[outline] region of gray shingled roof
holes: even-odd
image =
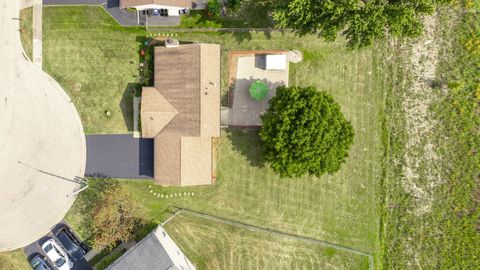
[[[135,246],[129,250],[121,257],[107,268],[109,270],[178,270],[178,267],[175,266],[162,245],[154,233],[151,233]]]

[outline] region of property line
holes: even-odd
[[[158,27],[146,27],[147,32],[148,31],[159,31],[182,32],[258,32],[281,32],[292,31],[289,29],[265,28],[210,28],[199,27],[193,28],[176,28],[170,27],[172,28]]]
[[[178,208],[177,207],[177,211],[163,222],[162,221],[161,226],[163,226],[170,222],[171,220],[181,212],[183,211],[182,209]]]
[[[373,257],[371,254],[360,250],[337,244],[322,240],[307,237],[293,234],[291,233],[279,231],[259,226],[244,223],[223,218],[204,213],[199,212],[197,211],[179,207],[174,208],[180,209],[162,224],[163,225],[167,223],[174,217],[180,213],[185,213],[210,220],[219,222],[230,225],[247,229],[251,231],[267,233],[277,236],[290,238],[310,243],[317,244],[324,246],[329,247],[367,257],[369,262],[369,266],[370,270],[374,270]]]

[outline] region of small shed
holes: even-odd
[[[278,54],[280,55],[266,55],[265,60],[265,69],[268,70],[285,70],[287,66],[287,60],[286,55],[282,54]]]

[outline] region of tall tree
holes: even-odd
[[[312,87],[303,88],[297,87],[277,87],[277,94],[270,102],[270,107],[262,117],[262,127],[260,131],[260,136],[263,142],[265,159],[274,170],[287,177],[308,174],[319,176],[325,173],[333,173],[338,171],[347,158],[350,146],[353,142],[354,132],[350,122],[345,119],[338,104],[333,100],[332,96],[324,92],[320,92]]]
[[[273,16],[278,28],[290,28],[300,35],[311,34],[317,34],[328,41],[334,41],[339,33],[346,37],[349,48],[354,48],[370,46],[374,41],[382,39],[389,35],[401,38],[418,36],[423,32],[422,16],[432,14],[437,3],[446,3],[451,0],[279,0],[274,2],[274,11]]]

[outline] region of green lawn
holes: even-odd
[[[381,119],[383,107],[383,93],[390,81],[382,75],[383,70],[396,64],[385,60],[382,49],[374,49],[350,52],[345,50],[343,42],[325,43],[313,36],[297,37],[289,33],[177,33],[180,40],[187,41],[219,43],[222,47],[222,93],[227,93],[227,54],[229,50],[278,49],[298,49],[304,53],[305,61],[290,66],[290,85],[312,85],[331,93],[340,104],[346,116],[352,123],[356,134],[349,158],[338,173],[317,178],[308,176],[291,179],[282,179],[263,163],[259,138],[255,131],[235,130],[224,131],[220,140],[218,164],[218,181],[214,186],[190,188],[172,188],[152,187],[156,193],[195,192],[195,196],[164,199],[152,196],[149,187],[153,183],[146,181],[131,181],[125,182],[152,219],[158,222],[164,219],[169,206],[180,206],[247,223],[324,240],[358,249],[378,255],[379,201],[375,198],[379,191],[382,152],[381,131]],[[139,44],[136,40],[146,35],[143,30],[135,28],[120,28],[100,7],[45,7],[44,12],[44,68],[67,89],[79,111],[87,133],[121,133],[130,130],[124,121],[131,122],[131,93],[125,91],[130,83],[136,83]],[[67,218],[75,225],[82,215],[74,207]],[[112,111],[112,118],[106,118],[104,114],[105,109]],[[125,117],[122,113],[121,105],[126,105],[124,109]],[[88,231],[82,231],[83,236],[88,236]]]
[[[181,21],[180,25],[177,27],[184,28],[197,28],[197,27],[214,28],[273,28],[273,19],[268,15],[269,11],[269,7],[264,5],[264,1],[250,1],[235,10],[228,9],[227,15],[216,18],[208,18],[204,10],[195,11],[191,11],[189,15],[180,17]]]
[[[398,84],[387,92],[386,131],[385,137],[387,146],[385,163],[386,175],[384,182],[385,208],[382,217],[383,226],[382,230],[383,264],[388,269],[478,269],[480,262],[479,249],[480,235],[480,156],[478,152],[480,145],[480,109],[480,79],[479,75],[480,59],[480,16],[471,9],[468,13],[468,6],[473,4],[480,8],[480,1],[469,1],[466,7],[452,7],[438,9],[437,25],[433,41],[441,45],[436,70],[436,77],[432,84],[432,103],[429,110],[433,119],[433,131],[425,142],[421,141],[414,147],[407,148],[406,143],[412,131],[405,129],[405,109],[401,102],[410,97],[418,97],[409,91],[409,84]],[[405,187],[405,157],[419,155],[416,172],[420,176],[412,181],[419,189],[428,190],[427,195],[420,196]],[[416,150],[428,142],[437,155],[435,162],[428,161],[428,152]],[[409,82],[413,77],[406,62],[405,76]],[[437,178],[431,178],[432,171],[437,174]],[[426,209],[419,215],[417,209]],[[406,49],[405,54],[411,53]],[[427,196],[428,200],[421,198]]]
[[[23,9],[20,12],[20,36],[23,47],[25,52],[30,59],[32,59],[32,52],[33,34],[32,30],[33,24],[32,25],[33,15],[33,9],[34,8],[31,7]]]
[[[91,6],[89,7],[45,7],[43,13],[43,68],[51,75],[65,88],[80,114],[84,128],[86,133],[125,133],[133,130],[133,96],[131,90],[137,85],[139,72],[138,72],[140,43],[136,41],[139,36],[144,36],[145,32],[137,28],[121,28],[101,7]],[[105,114],[106,110],[111,112],[110,118]]]
[[[22,249],[17,249],[17,250],[5,252],[1,252],[0,255],[0,269],[4,269],[27,270],[31,269],[30,265],[28,264],[27,259],[23,253]]]
[[[186,214],[179,214],[164,226],[165,229],[193,264],[199,269],[275,269],[368,269],[368,261],[366,257],[298,240],[276,236],[261,232],[255,232],[242,228]]]

